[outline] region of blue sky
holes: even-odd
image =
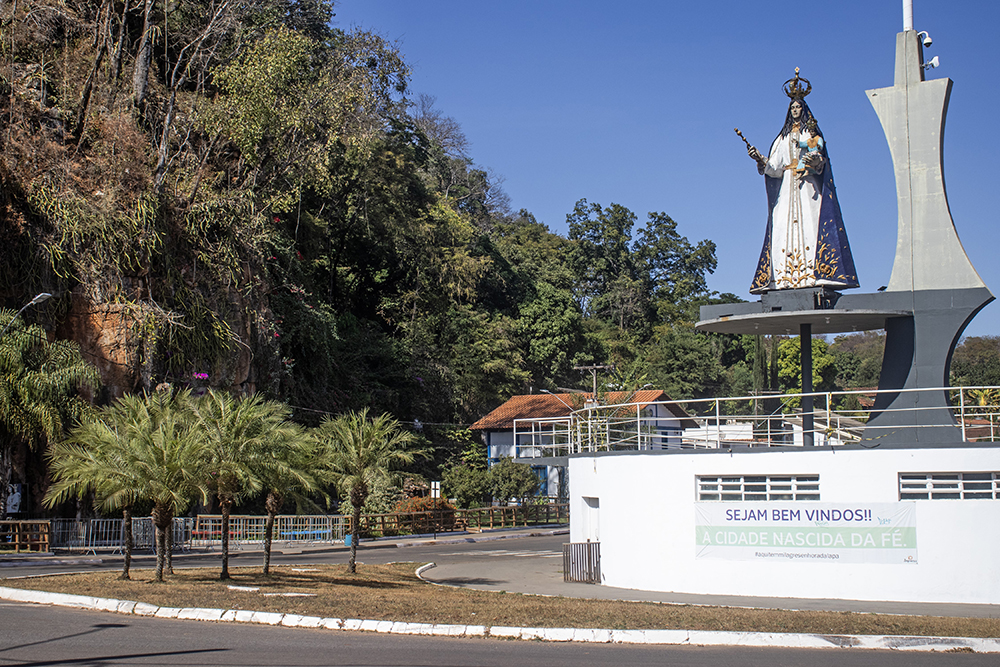
[[[780,128],[788,104],[780,86],[799,67],[815,88],[808,101],[824,132],[863,293],[887,284],[895,251],[897,208],[892,164],[881,126],[863,91],[892,85],[895,36],[902,28],[901,0],[844,0],[832,3],[724,1],[710,2],[547,0],[484,2],[444,0],[340,0],[336,21],[340,28],[362,27],[397,42],[412,71],[411,92],[437,97],[436,107],[462,124],[475,162],[502,177],[513,208],[529,210],[555,233],[567,234],[566,216],[578,200],[627,206],[644,222],[647,211],[666,211],[692,243],[705,237],[716,242],[719,267],[708,283],[712,289],[746,297],[764,235],[766,207],[763,183],[733,127],[764,152]],[[935,42],[924,56],[939,56],[941,65],[926,76],[954,80],[945,135],[945,179],[952,215],[966,251],[988,286],[1000,291],[996,196],[1000,187],[1000,164],[990,138],[996,131],[1000,66],[994,50],[1000,2],[914,0],[914,28],[928,31]],[[991,304],[968,326],[967,335],[1000,334],[1000,305]]]

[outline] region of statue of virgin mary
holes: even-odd
[[[804,99],[811,91],[810,82],[799,76],[797,67],[795,77],[785,82],[784,91],[791,99],[783,128],[774,141],[766,158],[748,144],[748,153],[758,164],[758,170],[765,178],[769,215],[764,243],[750,292],[756,294],[777,290],[824,286],[839,289],[853,288],[859,285],[838,201],[825,141],[817,123]]]

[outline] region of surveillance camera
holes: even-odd
[[[923,32],[918,33],[918,37],[922,36],[923,38],[922,43],[924,47],[930,47],[934,41],[932,39],[926,31],[921,31]]]

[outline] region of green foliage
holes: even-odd
[[[648,364],[650,381],[656,386],[663,389],[674,400],[705,397],[722,385],[724,373],[716,338],[697,333],[691,327],[663,325],[656,328],[654,337],[647,349],[646,358]]]
[[[443,472],[443,492],[447,497],[455,499],[458,507],[465,508],[482,507],[491,493],[490,474],[484,469],[468,463],[462,463],[451,467]]]
[[[695,246],[677,232],[677,223],[666,214],[653,212],[648,214],[648,222],[640,232],[634,251],[639,258],[641,269],[651,290],[651,299],[662,322],[693,322],[698,320],[697,299],[708,294],[707,275],[713,273],[717,265],[715,243],[709,240],[701,240]]]
[[[114,392],[172,382],[260,393],[296,406],[296,420],[313,425],[321,414],[369,409],[411,422],[468,424],[509,397],[530,388],[590,385],[573,365],[611,362],[681,398],[744,389],[754,353],[734,337],[706,337],[689,330],[701,304],[735,297],[710,293],[706,279],[716,266],[712,241],[688,241],[679,223],[660,211],[649,214],[644,225],[628,207],[579,201],[570,213],[568,238],[553,233],[527,211],[511,212],[496,179],[474,161],[459,123],[433,108],[433,98],[408,99],[409,68],[396,46],[370,31],[332,27],[333,4],[326,0],[274,0],[222,3],[151,3],[149,42],[144,38],[142,6],[127,12],[54,13],[32,41],[15,29],[10,45],[22,63],[36,63],[59,105],[50,112],[10,94],[9,141],[0,157],[0,184],[10,217],[16,265],[3,275],[45,275],[67,291],[79,283],[83,309],[117,306],[107,339],[122,345]],[[428,431],[427,442],[436,452],[420,473],[437,475],[457,444]],[[147,102],[133,104],[146,43],[153,45]],[[66,141],[52,141],[52,116],[81,119]],[[89,71],[95,72],[88,103],[82,90]],[[115,54],[115,35],[124,35],[120,63]]]
[[[870,331],[857,334],[837,336],[830,346],[830,351],[834,356],[837,369],[836,385],[846,388],[861,388],[874,387],[878,385],[885,344],[885,333]]]
[[[47,455],[54,482],[44,501],[50,506],[73,496],[79,497],[92,491],[105,510],[128,507],[145,500],[153,503],[153,522],[157,532],[157,554],[156,579],[162,581],[165,561],[166,531],[175,515],[184,511],[197,496],[207,503],[209,490],[205,473],[205,445],[195,420],[191,393],[184,390],[173,396],[168,389],[139,397],[134,395],[125,396],[73,430],[66,440],[52,446]]]
[[[540,481],[531,466],[515,462],[509,458],[504,458],[491,466],[488,472],[488,487],[494,498],[505,506],[511,499],[520,502],[536,493],[540,486]]]
[[[308,88],[308,65],[315,45],[307,36],[285,28],[279,28],[267,33],[233,62],[216,72],[214,79],[223,94],[210,114],[211,122],[226,133],[247,160],[254,164],[260,162],[265,136],[276,140],[290,133],[301,131],[306,115],[302,95]]]
[[[396,480],[389,478],[379,478],[372,482],[369,488],[369,492],[361,508],[361,514],[386,514],[394,512],[396,507],[403,499],[403,492]],[[349,495],[340,502],[337,512],[344,515],[352,515],[355,511]]]
[[[965,337],[954,351],[951,362],[951,385],[982,386],[995,386],[1000,385],[1000,336]]]
[[[782,390],[786,393],[801,393],[801,357],[799,337],[792,337],[779,342],[778,355],[779,376]],[[829,350],[829,345],[822,338],[811,338],[813,371],[812,375],[813,391],[817,392],[837,390],[835,382],[837,369],[834,356]]]
[[[99,385],[97,370],[82,358],[78,346],[64,341],[49,342],[46,332],[38,325],[26,325],[15,311],[0,310],[0,401],[0,489],[6,489],[13,471],[13,451],[20,442],[34,447],[43,442],[59,440],[67,428],[89,413],[89,405],[78,394],[84,390],[95,391]],[[6,493],[0,493],[0,518],[6,518]]]
[[[99,385],[96,369],[83,360],[78,346],[62,341],[50,343],[45,331],[38,325],[27,325],[10,310],[0,310],[0,331],[4,331],[0,344],[0,427],[7,445],[11,438],[19,438],[33,445],[44,439],[52,440],[60,438],[65,427],[86,413],[88,404],[79,398],[78,391],[85,389],[95,390]]]
[[[352,541],[349,571],[354,574],[356,566],[356,552],[360,528],[360,514],[376,482],[392,482],[394,469],[410,464],[423,452],[406,449],[413,439],[411,434],[400,429],[398,422],[385,413],[371,419],[366,409],[359,412],[351,412],[332,419],[327,419],[315,430],[315,437],[326,450],[325,459],[337,487],[352,504]]]

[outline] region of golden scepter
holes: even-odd
[[[742,134],[738,128],[734,128],[734,130],[739,137],[743,140],[747,147],[749,155],[750,149],[756,150],[748,141]],[[764,158],[757,152],[758,157],[755,159],[759,165],[764,166],[765,162]]]

